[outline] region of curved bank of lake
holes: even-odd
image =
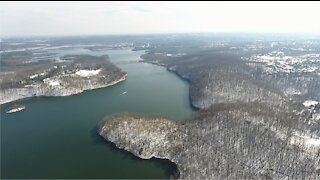
[[[142,160],[123,150],[119,150],[113,145],[103,140],[96,132],[96,125],[106,116],[120,112],[131,112],[155,114],[161,114],[176,119],[187,117],[192,113],[188,95],[188,84],[173,73],[168,71],[164,67],[138,62],[143,51],[120,50],[92,51],[81,48],[67,48],[58,50],[52,50],[60,55],[71,54],[84,54],[99,55],[108,54],[112,62],[128,73],[128,80],[107,88],[92,90],[80,94],[64,97],[42,97],[30,98],[6,104],[1,106],[1,178],[13,178],[17,179],[34,178],[148,178],[168,178],[173,169],[167,161],[154,159],[150,160]],[[5,113],[7,108],[17,102],[26,105],[26,110],[10,114]]]

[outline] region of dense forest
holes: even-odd
[[[218,38],[186,37],[180,38],[167,37],[162,41],[152,42],[139,45],[137,49],[145,49],[146,53],[142,57],[142,61],[165,66],[169,70],[174,72],[182,78],[190,82],[190,97],[192,105],[200,110],[191,117],[178,123],[163,117],[128,114],[120,114],[109,117],[101,124],[99,132],[104,138],[114,143],[120,148],[125,149],[142,158],[149,158],[154,157],[172,160],[177,166],[181,179],[314,179],[320,178],[320,77],[320,41],[313,39],[294,40],[290,38],[279,39],[267,38],[263,40],[255,38]]]

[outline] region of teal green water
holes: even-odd
[[[88,91],[80,94],[66,97],[42,97],[23,99],[18,102],[26,105],[26,110],[16,113],[8,114],[4,113],[13,102],[1,106],[1,178],[110,178],[169,178],[169,174],[172,173],[172,164],[166,161],[154,159],[150,160],[142,160],[123,150],[119,150],[113,145],[104,141],[96,132],[96,125],[105,117],[114,113],[123,112],[133,112],[153,114],[161,114],[177,120],[189,116],[192,112],[189,102],[188,93],[188,84],[174,74],[159,66],[137,62],[142,52],[136,52],[129,50],[113,50],[94,52],[79,48],[71,48],[63,50],[54,50],[61,55],[68,54],[90,54],[94,55],[109,54],[111,61],[128,73],[128,79],[122,83],[106,88]],[[125,90],[127,94],[122,94]]]

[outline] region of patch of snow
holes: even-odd
[[[60,86],[60,82],[59,81],[54,79],[46,78],[47,79],[43,79],[43,82],[49,85],[50,86]]]
[[[54,50],[56,49],[69,48],[73,46],[69,45],[61,45],[63,46],[59,46],[45,47],[46,48],[41,47],[45,50]]]
[[[40,42],[38,43],[46,42],[46,40],[32,40],[27,42],[33,42],[37,43]]]
[[[36,45],[45,46],[51,46],[51,44],[44,43],[40,43]]]
[[[7,43],[10,45],[20,45],[25,43]]]
[[[8,74],[14,74],[14,72],[10,71],[6,71],[8,72],[2,72],[0,73],[5,75]]]
[[[17,52],[24,51],[28,50],[25,48],[21,48],[23,49],[12,49],[1,51],[1,53],[10,52]]]
[[[319,121],[320,119],[320,113],[316,113],[312,115],[312,118],[317,121]]]
[[[73,57],[68,57],[66,61],[66,59],[62,59],[59,57],[55,58],[54,57],[54,61],[60,63],[60,62],[64,62],[68,61],[69,62],[73,62],[72,58],[73,60]]]
[[[100,73],[101,69],[93,70],[88,70],[82,69],[84,70],[80,70],[75,73],[75,74],[80,76],[83,77],[88,77],[92,76],[97,75]]]
[[[27,84],[29,85],[24,85],[24,87],[29,88],[39,87],[39,85],[31,84]]]
[[[37,78],[39,75],[37,74],[33,74],[35,75],[31,75],[30,78],[31,79]]]
[[[275,51],[262,55],[255,55],[250,57],[247,61],[250,62],[263,63],[266,67],[266,71],[269,75],[270,74],[281,72],[288,73],[300,72],[307,73],[316,73],[319,69],[315,63],[313,62],[317,62],[319,54],[307,54],[299,56],[290,56],[286,55],[281,51]]]
[[[294,88],[290,87],[288,88],[284,91],[284,93],[286,96],[293,95],[298,95],[302,94],[302,92]]]
[[[306,101],[302,103],[305,107],[309,107],[317,105],[319,102],[318,101],[310,100],[306,100]]]
[[[298,144],[303,143],[305,146],[310,147],[315,146],[317,146],[315,147],[320,146],[320,138],[316,138],[310,137],[303,135],[302,135],[298,133],[294,133],[294,137],[293,135],[291,139],[291,144]]]
[[[306,144],[315,146],[319,146],[320,144],[320,139],[319,139],[310,138],[306,140]]]

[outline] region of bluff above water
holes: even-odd
[[[118,147],[131,152],[135,155],[144,159],[154,157],[164,159],[168,159],[177,165],[181,179],[266,179],[274,178],[279,179],[316,179],[320,178],[320,148],[319,129],[315,130],[304,120],[305,116],[299,117],[290,113],[288,109],[279,107],[273,108],[257,103],[247,103],[245,104],[217,104],[206,110],[202,110],[193,117],[182,122],[175,122],[159,116],[148,116],[129,114],[120,114],[109,117],[100,124],[99,134],[109,141],[113,142]]]

